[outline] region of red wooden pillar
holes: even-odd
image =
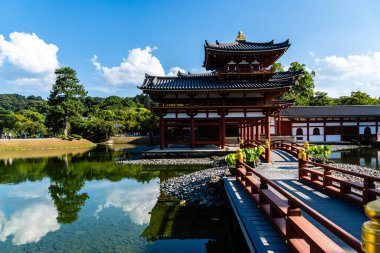
[[[256,128],[256,141],[260,141],[260,127],[259,123],[257,123]]]
[[[268,112],[266,115],[265,128],[266,139],[270,144],[270,116]],[[270,161],[270,148],[266,147],[266,151],[265,155],[266,161],[268,164]]]
[[[324,134],[324,141],[325,143],[327,139],[326,138],[326,122],[324,118],[323,130]]]
[[[160,149],[164,149],[165,147],[165,122],[163,117],[160,117]]]
[[[277,135],[281,136],[282,135],[281,126],[281,120],[280,113],[278,113],[278,128]]]
[[[309,135],[310,137],[309,128],[309,119],[307,119],[307,141],[309,141]]]
[[[254,125],[252,121],[251,125],[251,129],[250,127],[251,133],[251,140],[254,140]]]
[[[193,116],[191,116],[190,121],[191,134],[190,145],[191,149],[194,149],[195,147],[195,121]]]
[[[251,133],[249,139],[252,141],[254,137],[253,130],[253,124],[252,122],[249,128],[249,129]]]
[[[225,122],[225,118],[223,115],[220,120],[220,146],[223,150],[225,147],[226,142],[225,137],[226,130],[225,125],[226,125]]]
[[[378,139],[379,130],[378,132],[379,125],[378,124],[379,119],[377,117],[376,119],[376,127],[375,131],[376,137],[375,138],[376,142]]]

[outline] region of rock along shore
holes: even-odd
[[[161,188],[164,194],[174,197],[180,200],[182,205],[194,205],[208,207],[221,207],[227,205],[227,197],[224,190],[222,178],[228,168],[224,166],[221,166],[199,171],[179,177],[170,179],[161,183]]]

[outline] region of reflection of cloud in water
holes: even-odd
[[[0,211],[0,240],[5,241],[8,236],[13,236],[12,242],[17,245],[38,241],[49,232],[55,231],[59,229],[59,225],[56,219],[58,214],[54,206],[50,203],[39,203],[37,204],[33,204],[27,207],[12,214],[9,220],[7,220],[3,212]]]
[[[0,220],[0,241],[6,241],[8,237],[12,238],[13,244],[19,245],[38,241],[49,232],[58,230],[60,227],[56,219],[58,215],[57,211],[48,192],[49,180],[43,180],[41,181],[31,183],[27,182],[12,186],[0,186],[0,190],[2,193],[0,196]],[[7,210],[16,210],[11,213],[7,213]]]
[[[158,183],[154,180],[147,184],[140,185],[134,185],[129,188],[124,187],[121,189],[113,189],[107,196],[104,204],[98,206],[95,215],[97,216],[104,208],[113,207],[121,208],[125,213],[129,215],[133,223],[140,225],[149,223],[150,215],[149,213],[153,208],[159,196],[160,192]]]

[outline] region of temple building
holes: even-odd
[[[325,142],[330,143],[353,142],[370,143],[380,141],[379,135],[380,125],[380,106],[372,105],[341,105],[337,106],[305,106],[301,107],[295,106],[281,111],[280,116],[280,122],[276,124],[279,128],[278,135],[285,136],[292,136],[295,142],[300,142],[309,141],[315,143],[321,143]]]
[[[248,42],[240,31],[234,42],[228,43],[210,43],[206,41],[204,46],[205,56],[203,67],[210,72],[198,74],[184,73],[179,72],[177,76],[156,76],[146,75],[144,82],[139,88],[145,93],[150,95],[156,105],[150,109],[160,117],[160,148],[163,149],[171,144],[184,144],[192,148],[201,145],[213,144],[223,149],[228,142],[241,140],[270,140],[272,136],[290,139],[296,142],[309,141],[315,143],[337,143],[354,141],[363,143],[380,141],[379,135],[380,129],[380,106],[292,106],[294,101],[283,101],[278,99],[281,95],[291,89],[301,72],[283,72],[275,73],[271,67],[287,50],[290,46],[289,40],[277,44],[273,41],[262,43]]]
[[[146,75],[144,82],[139,88],[145,93],[150,95],[156,105],[150,109],[160,117],[160,148],[163,149],[171,144],[185,144],[192,148],[199,145],[212,144],[224,149],[228,138],[257,139],[264,138],[270,141],[270,135],[279,134],[280,118],[280,111],[291,106],[294,101],[282,101],[277,98],[291,89],[301,72],[283,72],[275,73],[271,67],[287,50],[291,46],[288,40],[280,43],[268,42],[262,43],[248,42],[240,31],[234,42],[228,43],[210,43],[206,41],[204,46],[205,56],[203,67],[209,72],[200,74],[180,73],[175,77]]]

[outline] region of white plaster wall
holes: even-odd
[[[342,122],[342,125],[345,126],[357,126],[357,122]]]
[[[193,117],[196,118],[206,118],[207,116],[207,114],[205,113],[198,113],[198,114]]]
[[[276,133],[275,128],[276,127],[272,126],[270,128],[270,132],[271,134],[275,134]]]
[[[323,123],[309,123],[310,128],[311,127],[318,126],[323,126]]]
[[[326,142],[340,142],[341,140],[341,136],[339,135],[326,135]]]
[[[324,128],[323,127],[309,127],[309,136],[312,136],[313,134],[313,132],[314,128],[319,128],[320,134],[321,135],[323,136],[324,134]]]
[[[340,123],[338,122],[329,122],[331,123],[326,123],[326,126],[340,126]]]
[[[376,124],[376,122],[359,122],[359,126],[369,126],[371,125],[375,126]]]
[[[292,130],[292,135],[295,136],[296,136],[296,132],[299,127],[293,127]],[[305,127],[301,127],[302,131],[303,129],[303,133],[306,137],[307,135],[307,128]]]
[[[226,117],[230,118],[233,117],[244,117],[244,113],[236,112],[232,112],[225,116]]]
[[[305,142],[307,140],[307,136],[305,135],[303,136],[294,136],[293,139],[294,142],[301,143]]]
[[[174,113],[168,113],[163,117],[166,118],[176,118],[176,114]]]
[[[376,132],[376,127],[374,126],[369,126],[369,127],[371,130],[371,134],[375,134]],[[359,127],[359,132],[360,134],[364,134],[364,131],[366,127]]]
[[[247,117],[264,117],[264,114],[261,112],[247,112]]]
[[[209,118],[220,118],[220,116],[216,113],[209,113]]]
[[[307,126],[307,124],[305,123],[293,123],[292,126],[294,127],[298,127]]]
[[[314,135],[316,136],[309,136],[309,141],[312,142],[324,142],[324,136],[322,135],[323,136],[319,135]]]
[[[178,118],[184,119],[185,118],[190,118],[190,116],[189,116],[185,113],[178,113]]]

